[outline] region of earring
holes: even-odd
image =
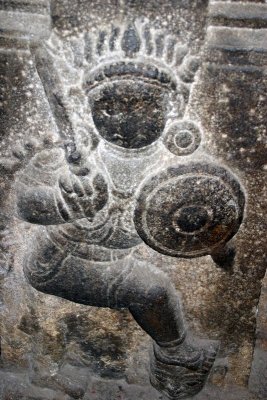
[[[172,153],[178,156],[182,156],[192,154],[199,146],[201,142],[201,133],[200,129],[196,124],[191,121],[185,120],[179,120],[181,121],[176,121],[170,124],[167,128],[163,138],[163,142],[167,149]]]

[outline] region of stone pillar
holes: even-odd
[[[226,357],[219,362],[217,373],[213,374],[216,383],[222,373],[224,382],[246,384],[249,378],[254,349],[255,328],[261,284],[266,269],[266,248],[264,214],[266,207],[266,141],[266,83],[267,41],[267,8],[264,2],[234,2],[212,1],[209,7],[209,22],[204,50],[205,62],[200,80],[203,83],[197,84],[196,93],[202,93],[201,101],[196,103],[194,109],[201,112],[203,124],[207,133],[207,147],[213,155],[229,166],[240,171],[246,189],[247,197],[246,215],[241,233],[236,239],[236,255],[234,273],[230,279],[235,283],[232,288],[226,281],[220,284],[225,303],[218,313],[227,313],[228,306],[231,312],[224,320],[225,338],[228,344],[223,352]],[[261,360],[263,356],[261,339],[259,339],[255,352],[250,389],[266,397],[266,383],[265,368]],[[264,324],[260,323],[259,329],[263,337]],[[264,306],[264,287],[261,304],[261,311]],[[235,371],[235,380],[231,376],[230,370]],[[258,321],[262,321],[262,311]]]
[[[6,236],[9,217],[4,205],[6,204],[8,208],[10,186],[14,172],[20,167],[23,158],[27,153],[31,152],[31,139],[27,142],[28,131],[31,117],[33,114],[32,96],[35,90],[33,86],[34,72],[32,59],[30,49],[30,45],[36,45],[42,40],[47,39],[50,33],[51,24],[50,15],[50,2],[41,0],[37,1],[32,0],[26,1],[17,0],[13,1],[2,1],[0,5],[0,62],[1,86],[0,90],[1,114],[1,150],[0,163],[2,184],[0,193],[2,208],[1,212],[3,235]],[[8,260],[6,244],[3,244],[2,260],[1,265],[3,269],[3,276],[10,266]],[[22,119],[21,107],[24,111],[23,121]]]

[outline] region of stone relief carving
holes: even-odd
[[[156,250],[168,255],[180,257],[195,257],[213,253],[214,248],[216,249],[221,243],[225,244],[237,231],[242,220],[244,205],[244,196],[238,181],[224,168],[208,163],[191,163],[186,165],[182,164],[176,167],[171,167],[162,173],[152,177],[144,186],[137,202],[137,207],[135,211],[135,219],[137,230],[146,243]]]
[[[191,86],[199,64],[198,59],[189,54],[186,43],[155,29],[148,22],[139,20],[123,26],[66,37],[54,31],[47,42],[33,50],[37,69],[45,90],[58,131],[59,141],[52,147],[38,152],[18,175],[16,186],[18,215],[23,219],[36,225],[34,236],[30,239],[24,262],[25,275],[32,286],[41,291],[79,303],[97,307],[128,308],[135,320],[153,339],[150,377],[152,385],[171,399],[179,399],[197,394],[204,385],[216,356],[217,342],[197,340],[186,328],[178,294],[169,279],[146,259],[136,255],[143,243],[163,254],[176,257],[196,257],[209,254],[215,259],[224,259],[225,246],[241,225],[244,208],[244,193],[236,177],[226,168],[197,153],[203,134],[197,122],[186,119],[186,112]]]

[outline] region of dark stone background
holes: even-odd
[[[188,324],[199,336],[221,340],[220,352],[208,386],[195,399],[263,399],[267,397],[266,378],[263,365],[266,360],[266,321],[264,309],[267,305],[264,290],[256,333],[256,318],[262,283],[266,267],[266,187],[266,149],[263,144],[266,131],[266,77],[263,70],[266,60],[264,53],[250,53],[249,61],[233,51],[230,55],[208,47],[205,37],[208,21],[208,1],[117,1],[59,0],[52,3],[52,25],[67,35],[76,30],[90,29],[113,20],[122,21],[146,15],[158,28],[163,26],[174,33],[183,35],[188,41],[193,52],[198,52],[202,44],[202,66],[197,76],[190,103],[189,116],[201,122],[205,133],[202,151],[231,169],[239,178],[247,194],[246,215],[240,230],[234,239],[237,253],[233,272],[217,269],[209,255],[193,260],[171,258],[152,253],[153,261],[170,276],[181,294]],[[57,139],[43,90],[34,69],[30,53],[5,53],[0,56],[1,139],[0,180],[2,256],[0,268],[0,329],[1,343],[0,400],[7,400],[61,400],[80,399],[96,400],[164,399],[161,395],[151,388],[148,381],[148,358],[149,340],[126,311],[115,311],[82,306],[51,296],[39,293],[26,283],[21,268],[25,245],[24,240],[32,227],[14,218],[12,185],[16,173],[30,157],[36,143],[49,143]],[[248,384],[256,340],[256,349],[249,391]],[[229,68],[229,57],[232,66],[238,64],[238,68]]]

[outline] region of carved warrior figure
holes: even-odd
[[[25,258],[24,271],[31,285],[42,292],[52,294],[79,303],[97,307],[128,308],[135,320],[153,338],[153,351],[151,355],[151,384],[173,400],[195,395],[203,387],[216,356],[216,345],[211,341],[199,341],[186,331],[178,295],[169,279],[136,250],[145,244],[161,253],[176,257],[195,257],[208,254],[215,256],[237,231],[242,220],[244,197],[238,181],[227,169],[210,163],[203,155],[198,155],[202,135],[197,124],[185,119],[185,112],[194,75],[197,69],[197,59],[188,54],[186,45],[147,27],[145,23],[137,22],[128,26],[64,38],[54,32],[49,41],[35,51],[36,66],[47,96],[61,139],[56,147],[38,152],[20,175],[17,184],[17,204],[19,217],[37,225]],[[190,155],[196,151],[193,162]]]

